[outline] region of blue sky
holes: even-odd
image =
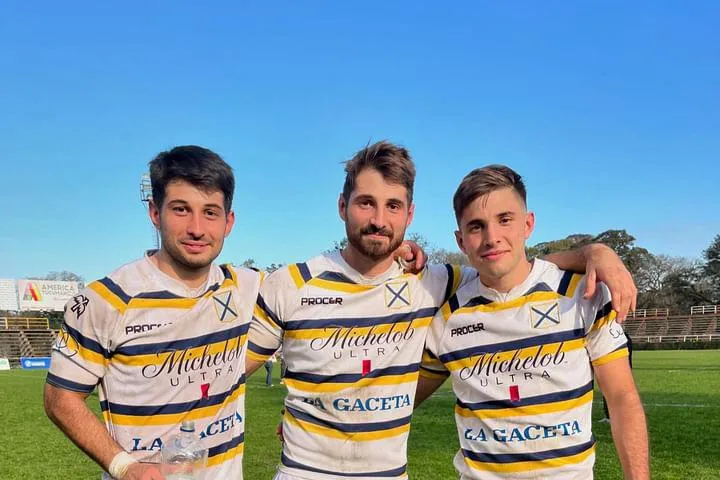
[[[439,2],[254,2],[123,2],[13,2],[0,10],[0,179],[0,277],[17,278],[68,269],[92,280],[137,257],[153,244],[153,231],[139,200],[139,178],[155,153],[177,144],[201,144],[218,152],[235,168],[237,224],[220,259],[238,263],[252,256],[260,265],[303,260],[332,245],[345,234],[335,208],[343,177],[341,163],[369,141],[386,138],[407,145],[417,162],[416,219],[410,231],[424,234],[435,246],[454,248],[451,197],[461,178],[472,169],[490,163],[507,163],[527,179],[530,206],[539,221],[531,243],[624,227],[652,252],[698,258],[720,229],[720,161],[720,2],[558,2],[456,2],[442,8]]]

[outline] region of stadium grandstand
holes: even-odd
[[[48,368],[52,345],[58,333],[58,329],[50,328],[58,324],[52,324],[47,316],[63,311],[65,303],[79,293],[80,285],[76,282],[24,279],[0,279],[0,359],[7,359],[11,367],[20,366],[24,368]]]
[[[624,329],[632,338],[635,343],[662,343],[707,342],[720,340],[720,305],[691,306],[690,312],[685,315],[670,315],[669,309],[643,309],[637,310],[630,315],[624,325]]]

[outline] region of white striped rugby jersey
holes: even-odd
[[[107,429],[119,445],[139,461],[159,462],[162,443],[170,435],[178,432],[182,420],[193,420],[204,445],[209,450],[207,467],[202,480],[241,479],[244,438],[245,349],[249,325],[260,284],[260,273],[247,269],[234,269],[228,266],[212,266],[206,287],[196,296],[180,282],[162,273],[147,257],[122,267],[101,280],[92,283],[66,305],[64,324],[54,347],[47,382],[61,388],[88,393],[98,386],[101,409]]]
[[[627,356],[626,337],[611,308],[609,291],[605,285],[598,285],[597,294],[591,299],[582,299],[585,286],[584,276],[560,270],[553,264],[535,259],[530,275],[524,282],[507,293],[500,293],[485,287],[477,280],[462,286],[441,309],[433,320],[427,343],[427,351],[420,375],[431,377],[451,375],[453,389],[457,399],[455,415],[460,447],[453,463],[464,479],[527,479],[550,478],[561,480],[591,479],[594,460],[594,441],[591,425],[593,390],[592,365],[599,365]]]
[[[251,328],[248,354],[253,360],[264,361],[282,344],[287,369],[285,383],[288,389],[283,422],[284,443],[280,471],[302,478],[313,479],[345,478],[362,479],[400,479],[406,477],[406,448],[420,361],[430,320],[444,300],[448,298],[461,281],[461,268],[441,265],[431,266],[418,276],[404,274],[397,264],[381,276],[369,279],[363,277],[343,260],[339,252],[315,257],[304,263],[290,265],[269,275],[263,285]]]

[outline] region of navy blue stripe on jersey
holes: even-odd
[[[205,346],[209,344],[230,340],[241,336],[247,333],[249,328],[249,322],[245,324],[229,329],[197,337],[166,342],[147,344],[122,346],[115,350],[114,354],[128,356],[154,354]]]
[[[279,328],[284,329],[284,322],[278,318],[278,317],[269,307],[264,300],[264,298],[259,293],[256,302],[258,307],[268,316],[272,322],[276,324]]]
[[[126,293],[123,289],[112,280],[108,277],[104,277],[98,281],[102,284],[122,301],[123,303],[128,304],[132,297]]]
[[[559,284],[557,292],[561,295],[565,296],[569,287],[571,281],[573,276],[573,272],[569,271],[565,271],[563,275]]]
[[[420,318],[432,317],[438,311],[434,306],[413,311],[395,314],[382,317],[352,318],[316,319],[298,320],[288,322],[285,326],[285,330],[296,330],[347,327],[347,328],[376,326],[403,322],[408,322]]]
[[[65,321],[61,330],[65,330],[71,338],[77,342],[82,347],[101,355],[105,358],[111,358],[111,353],[96,341],[86,337],[77,330],[70,326]]]
[[[244,443],[244,433],[241,433],[239,436],[235,437],[229,441],[210,448],[208,450],[208,459],[218,455],[222,454],[243,443]]]
[[[364,376],[360,373],[356,374],[346,374],[324,375],[310,373],[287,371],[285,377],[289,379],[318,384],[327,383],[354,383],[364,378],[374,378],[392,375],[399,375],[417,372],[419,369],[420,362],[408,365],[394,366],[373,370]]]
[[[524,295],[525,296],[529,295],[536,292],[552,292],[554,291],[548,284],[544,282],[539,282],[541,283],[536,284],[529,289]]]
[[[46,379],[46,383],[62,389],[82,393],[91,393],[95,389],[95,385],[88,385],[79,383],[62,378],[48,372]]]
[[[609,315],[612,310],[612,303],[608,302],[598,311],[595,317],[593,324],[602,318],[607,316],[608,315]]]
[[[443,298],[442,304],[448,301],[453,292],[452,289],[454,282],[454,270],[452,266],[448,264],[444,264],[445,268],[447,272],[447,280],[445,292]]]
[[[297,267],[299,272],[305,281],[306,282],[310,281],[312,278],[312,276],[308,267],[306,263],[297,263],[296,265]]]
[[[405,474],[407,470],[407,465],[391,470],[370,472],[358,472],[352,473],[331,471],[305,465],[288,458],[283,451],[281,458],[281,461],[284,466],[291,468],[329,475],[340,478],[353,477],[397,477]]]
[[[483,305],[487,305],[493,303],[493,300],[491,300],[485,297],[481,296],[476,296],[469,300],[463,307],[467,307],[470,308]]]
[[[457,405],[462,408],[474,411],[485,410],[491,410],[511,408],[515,408],[525,406],[551,403],[569,400],[581,397],[588,392],[593,390],[593,382],[591,381],[585,385],[576,389],[524,398],[518,401],[504,400],[497,400],[473,403],[467,403],[457,400]]]
[[[248,349],[253,352],[259,355],[266,356],[270,356],[276,352],[278,348],[265,348],[258,345],[251,341],[248,341]]]
[[[228,280],[232,280],[233,278],[232,272],[228,266],[224,264],[223,264],[219,266],[223,274],[224,278]]]
[[[175,299],[184,298],[180,296],[166,290],[162,291],[143,292],[136,295],[132,298],[153,299]]]
[[[342,283],[353,284],[358,284],[354,281],[341,272],[328,271],[324,271],[315,278],[317,278],[330,281]]]
[[[113,414],[136,416],[150,416],[168,414],[175,414],[187,412],[200,408],[217,405],[221,404],[239,388],[245,383],[245,375],[243,374],[237,383],[228,390],[224,392],[208,396],[207,398],[194,400],[189,402],[174,403],[161,405],[127,405],[104,401],[103,412],[108,410]]]
[[[409,424],[411,419],[411,415],[401,418],[389,421],[369,423],[342,423],[325,420],[320,419],[291,407],[286,406],[287,412],[296,419],[317,425],[334,429],[339,431],[348,433],[367,432],[375,432],[394,428]]]
[[[462,449],[463,456],[471,460],[488,463],[501,463],[503,464],[521,462],[540,461],[571,456],[584,452],[592,448],[595,443],[595,439],[593,438],[588,442],[564,448],[535,452],[528,452],[508,454],[493,454],[473,452],[469,450]]]
[[[531,347],[574,340],[585,337],[585,333],[584,329],[575,329],[571,330],[544,335],[530,337],[523,339],[514,341],[485,345],[476,346],[447,353],[440,356],[440,360],[444,363],[471,357],[478,355],[514,350]]]
[[[454,312],[460,308],[459,302],[456,294],[455,294],[450,297],[450,298],[447,303],[448,303],[451,312]]]

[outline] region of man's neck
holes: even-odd
[[[363,255],[349,244],[340,252],[342,257],[348,265],[354,269],[364,277],[372,278],[382,274],[389,270],[393,263],[393,258],[391,253],[387,258],[379,260],[369,258]]]
[[[154,254],[149,257],[150,261],[157,266],[160,271],[182,283],[190,289],[196,289],[207,283],[207,281],[211,265],[197,269],[190,269],[183,266],[174,261],[162,248]]]
[[[502,293],[510,292],[511,290],[524,282],[528,277],[532,269],[532,263],[525,259],[523,259],[516,267],[514,270],[501,277],[487,277],[480,274],[480,281],[487,287]]]

